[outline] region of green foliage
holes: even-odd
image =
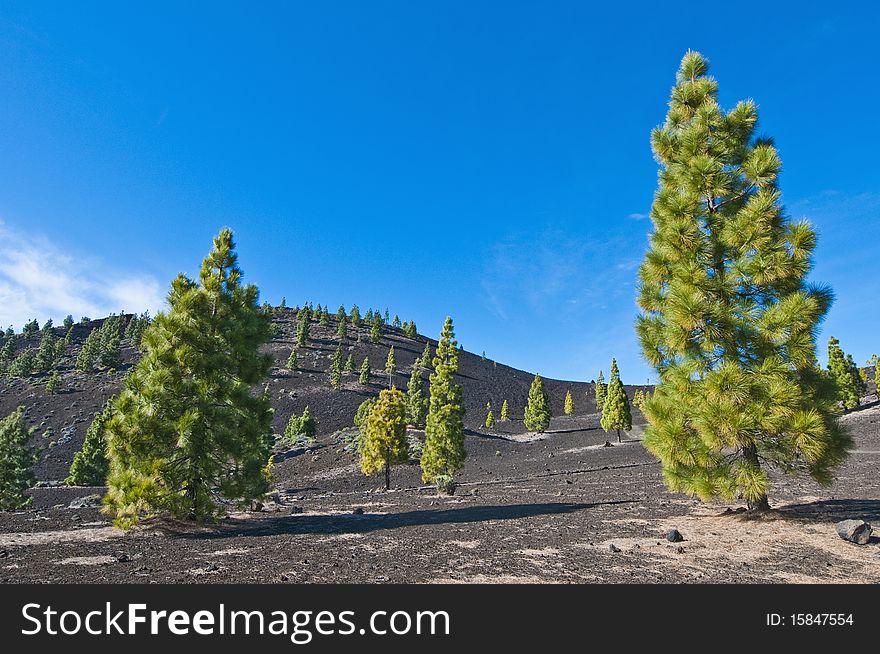
[[[112,416],[106,426],[110,464],[106,510],[114,516],[116,525],[127,527],[137,522],[140,516],[161,513],[194,519],[212,518],[221,511],[212,498],[217,495],[246,503],[264,495],[269,485],[272,410],[266,392],[256,397],[250,388],[267,378],[273,358],[260,349],[270,338],[270,316],[259,307],[259,292],[253,284],[242,284],[231,231],[224,228],[214,240],[213,249],[203,262],[198,283],[180,274],[172,283],[168,298],[169,311],[159,314],[144,333],[143,356],[126,377],[124,389],[113,401]]]
[[[37,353],[32,347],[25,347],[15,358],[8,367],[7,374],[10,378],[24,378],[30,376],[35,370],[37,358]]]
[[[597,412],[601,412],[604,406],[607,389],[607,385],[604,381],[603,371],[601,369],[595,383],[595,396]]]
[[[485,425],[487,429],[493,428],[495,424],[495,421],[492,410],[489,410],[485,421]]]
[[[418,367],[414,366],[408,383],[407,392],[407,424],[415,426],[424,426],[429,406],[429,400],[425,392],[423,380]]]
[[[292,349],[286,364],[287,369],[291,371],[295,371],[299,368],[298,357],[298,352],[296,349]]]
[[[767,508],[768,466],[787,472],[805,471],[824,484],[831,480],[831,471],[845,459],[851,440],[837,423],[829,386],[815,369],[815,330],[832,302],[831,289],[806,282],[817,237],[806,222],[791,222],[785,215],[776,178],[781,164],[772,140],[757,133],[756,103],[745,100],[726,112],[717,103],[717,82],[707,75],[708,63],[699,53],[688,52],[681,63],[665,123],[652,131],[652,148],[660,166],[659,185],[651,211],[653,227],[648,251],[640,268],[638,302],[642,310],[636,328],[646,360],[658,371],[659,383],[643,409],[648,422],[643,443],[660,460],[668,488],[705,499],[742,497],[755,509]]]
[[[430,343],[426,343],[423,353],[417,363],[418,366],[425,370],[431,370],[431,348]]]
[[[404,333],[408,338],[413,339],[417,337],[417,329],[416,324],[412,321],[408,321],[404,324],[403,329]]]
[[[32,470],[37,461],[37,455],[30,450],[27,444],[33,431],[27,428],[24,418],[24,408],[20,407],[0,422],[0,510],[10,510],[23,508],[32,504],[32,498],[25,493],[36,481]]]
[[[54,393],[57,389],[60,382],[60,376],[57,370],[54,370],[49,377],[46,383],[45,389],[49,393]]]
[[[99,332],[99,350],[98,359],[102,367],[107,368],[118,368],[122,362],[120,350],[120,330],[121,324],[120,317],[112,314],[104,322]]]
[[[347,318],[347,314],[344,305],[340,305],[336,313],[336,320],[338,321],[342,321],[346,319]]]
[[[40,329],[39,322],[35,319],[33,319],[24,325],[22,332],[23,336],[27,339],[34,337],[39,333]]]
[[[502,404],[500,415],[501,422],[507,422],[510,418],[510,413],[509,404],[507,400],[505,399]]]
[[[854,365],[851,358],[847,357],[841,348],[837,339],[831,336],[828,343],[828,372],[836,387],[837,397],[843,408],[849,410],[859,405],[859,380],[854,374]]]
[[[309,443],[314,442],[316,431],[316,423],[307,405],[300,416],[292,414],[285,429],[284,436],[290,443]]]
[[[353,422],[361,434],[364,432],[366,425],[366,421],[373,407],[378,400],[375,398],[369,398],[360,404],[355,414]]]
[[[340,343],[335,350],[331,360],[330,375],[330,385],[334,388],[338,388],[341,382],[342,368],[342,344]]]
[[[392,327],[399,329],[403,326],[400,319],[398,315],[395,314],[395,315],[392,322]]]
[[[51,329],[43,331],[34,364],[34,370],[41,372],[45,372],[55,367],[57,359],[57,340]]]
[[[361,468],[366,476],[385,470],[385,488],[390,489],[390,467],[395,464],[407,463],[409,459],[409,449],[406,437],[406,404],[403,393],[395,388],[380,391],[378,400],[372,408],[367,418],[360,442]]]
[[[645,400],[645,392],[641,389],[637,389],[634,393],[632,404],[635,407],[641,407]]]
[[[601,426],[606,433],[615,430],[619,443],[621,440],[620,430],[630,431],[632,427],[631,412],[627,395],[620,379],[618,366],[615,359],[612,359],[610,378],[601,418]]]
[[[369,361],[368,357],[365,357],[361,366],[360,370],[359,383],[363,385],[368,385],[371,375],[371,370]]]
[[[107,402],[102,409],[94,418],[86,434],[82,449],[75,454],[65,483],[69,485],[82,486],[101,486],[105,485],[109,469],[109,462],[107,456],[106,425],[111,416],[112,408],[111,402]]]
[[[151,319],[148,310],[139,315],[136,314],[132,315],[126,326],[124,334],[125,339],[132,345],[139,348],[142,341],[144,331],[150,325]]]
[[[299,347],[303,347],[309,338],[310,326],[310,318],[311,312],[306,308],[305,308],[298,313],[298,326],[296,340],[296,345]]]
[[[98,361],[101,351],[101,335],[99,329],[93,328],[87,336],[77,356],[75,366],[78,371],[87,372],[93,370]]]
[[[536,374],[529,391],[527,404],[524,415],[524,424],[527,429],[542,433],[548,428],[552,414],[547,394],[545,390],[543,381],[539,374]]]
[[[344,341],[347,336],[347,322],[345,316],[342,316],[338,322],[337,335],[340,341]]]
[[[68,314],[64,319],[62,323],[65,330],[66,331],[67,331],[73,326],[74,322],[72,315]]]
[[[320,310],[319,324],[322,326],[329,326],[329,315],[326,309]]]
[[[430,376],[430,402],[425,431],[426,437],[420,462],[423,481],[437,483],[439,489],[450,491],[454,489],[454,475],[463,465],[465,458],[463,417],[464,413],[461,398],[461,386],[455,383],[454,379],[458,369],[458,357],[452,319],[447,316],[433,362],[433,371]]]
[[[394,346],[392,345],[389,351],[386,361],[385,368],[385,372],[389,377],[389,388],[391,388],[393,384],[393,375],[396,369],[396,363],[394,350]]]
[[[565,397],[564,402],[564,415],[571,415],[574,410],[573,400],[572,395],[570,390],[568,390]]]
[[[371,343],[376,344],[378,343],[381,337],[382,331],[382,322],[381,318],[377,312],[373,318],[371,326],[370,339]]]
[[[354,371],[353,354],[349,353],[344,366],[343,371],[346,374],[352,374]]]
[[[356,328],[359,328],[361,324],[361,317],[360,310],[356,304],[352,306],[350,313],[351,324]]]

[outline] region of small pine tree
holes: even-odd
[[[396,369],[396,363],[394,351],[394,346],[392,345],[389,351],[388,356],[386,360],[385,371],[389,378],[389,388],[391,388],[393,384],[393,375]]]
[[[55,366],[57,349],[56,346],[56,339],[51,329],[43,331],[40,342],[35,361],[35,370],[42,372],[48,371]]]
[[[629,431],[632,427],[631,413],[628,398],[619,376],[619,372],[616,360],[612,358],[611,372],[601,419],[601,426],[606,433],[616,429],[618,442],[621,442],[621,430]]]
[[[28,429],[24,417],[24,408],[20,407],[0,422],[0,510],[12,510],[27,507],[32,503],[32,499],[26,492],[36,481],[32,468],[37,463],[37,455],[29,449],[27,445],[33,430]]]
[[[377,398],[368,398],[361,403],[356,411],[353,422],[358,429],[362,437],[366,427],[366,421],[377,401]]]
[[[399,329],[402,327],[401,321],[398,315],[395,314],[395,315],[392,322],[392,327]]]
[[[347,321],[344,315],[343,317],[339,319],[337,333],[337,335],[340,341],[344,341],[347,335]]]
[[[19,353],[9,366],[7,373],[10,378],[23,378],[28,377],[34,372],[37,358],[37,351],[30,347],[27,347]]]
[[[430,343],[426,343],[423,353],[421,357],[418,362],[419,367],[426,370],[430,370],[431,364],[431,348]]]
[[[407,421],[409,425],[418,426],[424,426],[429,406],[429,400],[425,393],[424,387],[424,383],[418,368],[414,366],[408,383],[407,392]]]
[[[601,412],[604,406],[606,390],[607,390],[607,384],[605,384],[604,379],[603,371],[600,370],[598,377],[595,383],[595,397],[597,412]]]
[[[386,326],[389,322],[389,311],[387,307],[384,312],[383,322]]]
[[[72,315],[68,314],[64,319],[62,324],[66,332],[69,329],[73,326],[74,322]]]
[[[329,315],[325,308],[324,310],[323,309],[320,313],[319,325],[323,326],[329,326]]]
[[[40,329],[39,322],[35,319],[33,319],[24,325],[22,332],[23,336],[27,339],[34,337],[39,333]]]
[[[310,326],[310,313],[308,309],[304,308],[299,314],[298,331],[297,329],[296,345],[299,347],[303,347],[309,338]]]
[[[290,354],[286,365],[288,370],[292,371],[296,371],[298,368],[298,353],[296,349],[293,349]]]
[[[360,370],[359,383],[363,385],[368,385],[371,375],[371,370],[369,361],[368,357],[365,357],[361,366]]]
[[[485,421],[485,425],[487,429],[491,429],[495,426],[495,421],[492,410],[489,410]]]
[[[46,383],[45,389],[49,393],[54,393],[57,389],[60,382],[60,376],[57,370],[54,370],[49,377]]]
[[[543,381],[539,374],[536,374],[529,391],[527,404],[524,416],[524,424],[528,430],[543,433],[549,426],[552,415],[548,398],[545,390]]]
[[[412,321],[408,321],[405,326],[403,331],[408,338],[413,339],[417,337],[417,329],[416,324]]]
[[[409,459],[409,451],[406,436],[406,403],[402,392],[396,389],[382,390],[366,421],[366,427],[360,440],[361,470],[368,476],[383,470],[385,474],[385,488],[390,490],[390,469],[392,465],[407,463]]]
[[[107,402],[102,409],[94,418],[86,434],[82,449],[75,454],[65,483],[74,486],[101,486],[105,485],[109,469],[109,463],[107,457],[107,445],[105,431],[106,425],[111,416],[112,407],[111,402]]]
[[[342,345],[339,343],[331,359],[330,376],[330,385],[334,388],[338,388],[341,382],[342,366]]]
[[[847,354],[847,362],[853,382],[853,385],[859,398],[867,394],[867,389],[866,378],[862,378],[862,371],[856,364],[851,354]]]
[[[337,321],[342,321],[346,319],[347,318],[347,314],[344,305],[340,305],[336,313],[336,317]]]
[[[118,368],[122,362],[120,348],[120,339],[119,320],[117,316],[112,315],[106,319],[99,332],[99,350],[98,359],[101,365],[105,368]]]
[[[296,443],[302,441],[309,443],[314,442],[316,431],[316,424],[308,406],[306,406],[302,414],[299,416],[292,414],[285,429],[284,436],[288,441]]]
[[[505,399],[502,404],[500,416],[502,423],[507,421],[510,419],[509,402]]]
[[[352,374],[354,371],[353,354],[349,353],[344,366],[343,371],[346,374]]]
[[[380,340],[382,331],[381,332],[382,323],[381,318],[376,314],[371,326],[370,340],[373,344],[377,344]]]
[[[566,394],[564,402],[564,415],[570,415],[574,412],[573,400],[572,395],[570,389]]]
[[[92,370],[97,362],[100,352],[100,334],[98,329],[94,328],[89,332],[77,356],[75,366],[78,371],[84,372],[88,372]]]
[[[356,328],[359,328],[361,324],[361,317],[359,309],[356,304],[352,306],[350,313],[351,324]]]
[[[430,377],[430,401],[425,430],[425,441],[420,461],[423,481],[437,484],[440,491],[453,492],[455,487],[454,475],[463,465],[466,455],[464,445],[463,407],[461,397],[461,386],[454,381],[458,368],[458,355],[451,316],[447,316],[433,361],[433,371]]]
[[[838,398],[844,409],[849,410],[859,405],[859,397],[858,386],[853,375],[852,367],[841,347],[837,338],[831,336],[828,343],[828,371],[836,386]]]

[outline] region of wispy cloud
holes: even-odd
[[[19,329],[28,319],[37,318],[41,322],[50,317],[57,321],[65,315],[100,317],[112,312],[149,310],[154,313],[164,305],[164,290],[154,277],[144,274],[133,274],[114,269],[101,260],[65,250],[47,238],[21,232],[10,227],[0,220],[0,239],[3,255],[0,259],[0,326],[12,325]]]
[[[546,315],[553,313],[560,315],[578,314],[591,309],[598,309],[627,295],[632,295],[633,283],[632,271],[639,263],[641,252],[635,252],[621,239],[589,240],[573,238],[558,230],[548,229],[537,235],[524,233],[511,235],[492,247],[484,263],[481,283],[488,308],[505,321],[523,309],[529,314]]]
[[[630,213],[627,217],[632,220],[640,221],[648,219],[651,215],[647,213]]]

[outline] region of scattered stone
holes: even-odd
[[[77,498],[76,498],[67,505],[67,508],[72,509],[83,509],[100,507],[102,502],[102,498],[100,494],[92,494]]]
[[[607,439],[602,447],[613,447],[613,444],[609,442]]]
[[[618,548],[614,543],[610,544],[608,548],[610,552],[615,553],[621,552],[620,548]]]
[[[351,512],[355,515],[363,515],[365,510],[361,507],[357,507]]]
[[[633,544],[631,549],[636,550],[642,549],[638,543],[635,544]]]
[[[685,553],[685,549],[683,546],[679,546],[676,551],[677,551],[678,554],[682,554]]]
[[[9,557],[9,552],[5,550],[0,550],[0,559],[5,559]]]
[[[835,527],[838,534],[841,538],[850,542],[861,545],[869,544],[872,532],[872,526],[863,520],[849,519],[837,523]]]
[[[672,529],[667,533],[665,537],[667,541],[674,543],[682,542],[684,539],[681,533],[676,529]]]
[[[293,514],[300,514],[304,512],[304,511],[303,507],[297,506],[292,506],[290,509],[290,513]]]
[[[130,562],[131,558],[128,554],[124,552],[120,552],[114,556],[115,560],[119,563],[123,563]]]

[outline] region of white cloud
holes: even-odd
[[[651,216],[647,213],[631,213],[626,216],[630,219],[638,221],[644,220],[649,218]]]
[[[95,318],[124,310],[128,312],[148,310],[154,313],[164,306],[164,290],[154,277],[144,274],[132,274],[110,268],[102,261],[65,250],[46,238],[22,233],[11,228],[0,221],[0,326],[12,325],[18,330],[28,319],[37,318],[41,323],[50,317],[57,322],[70,313],[76,318],[83,316]]]

